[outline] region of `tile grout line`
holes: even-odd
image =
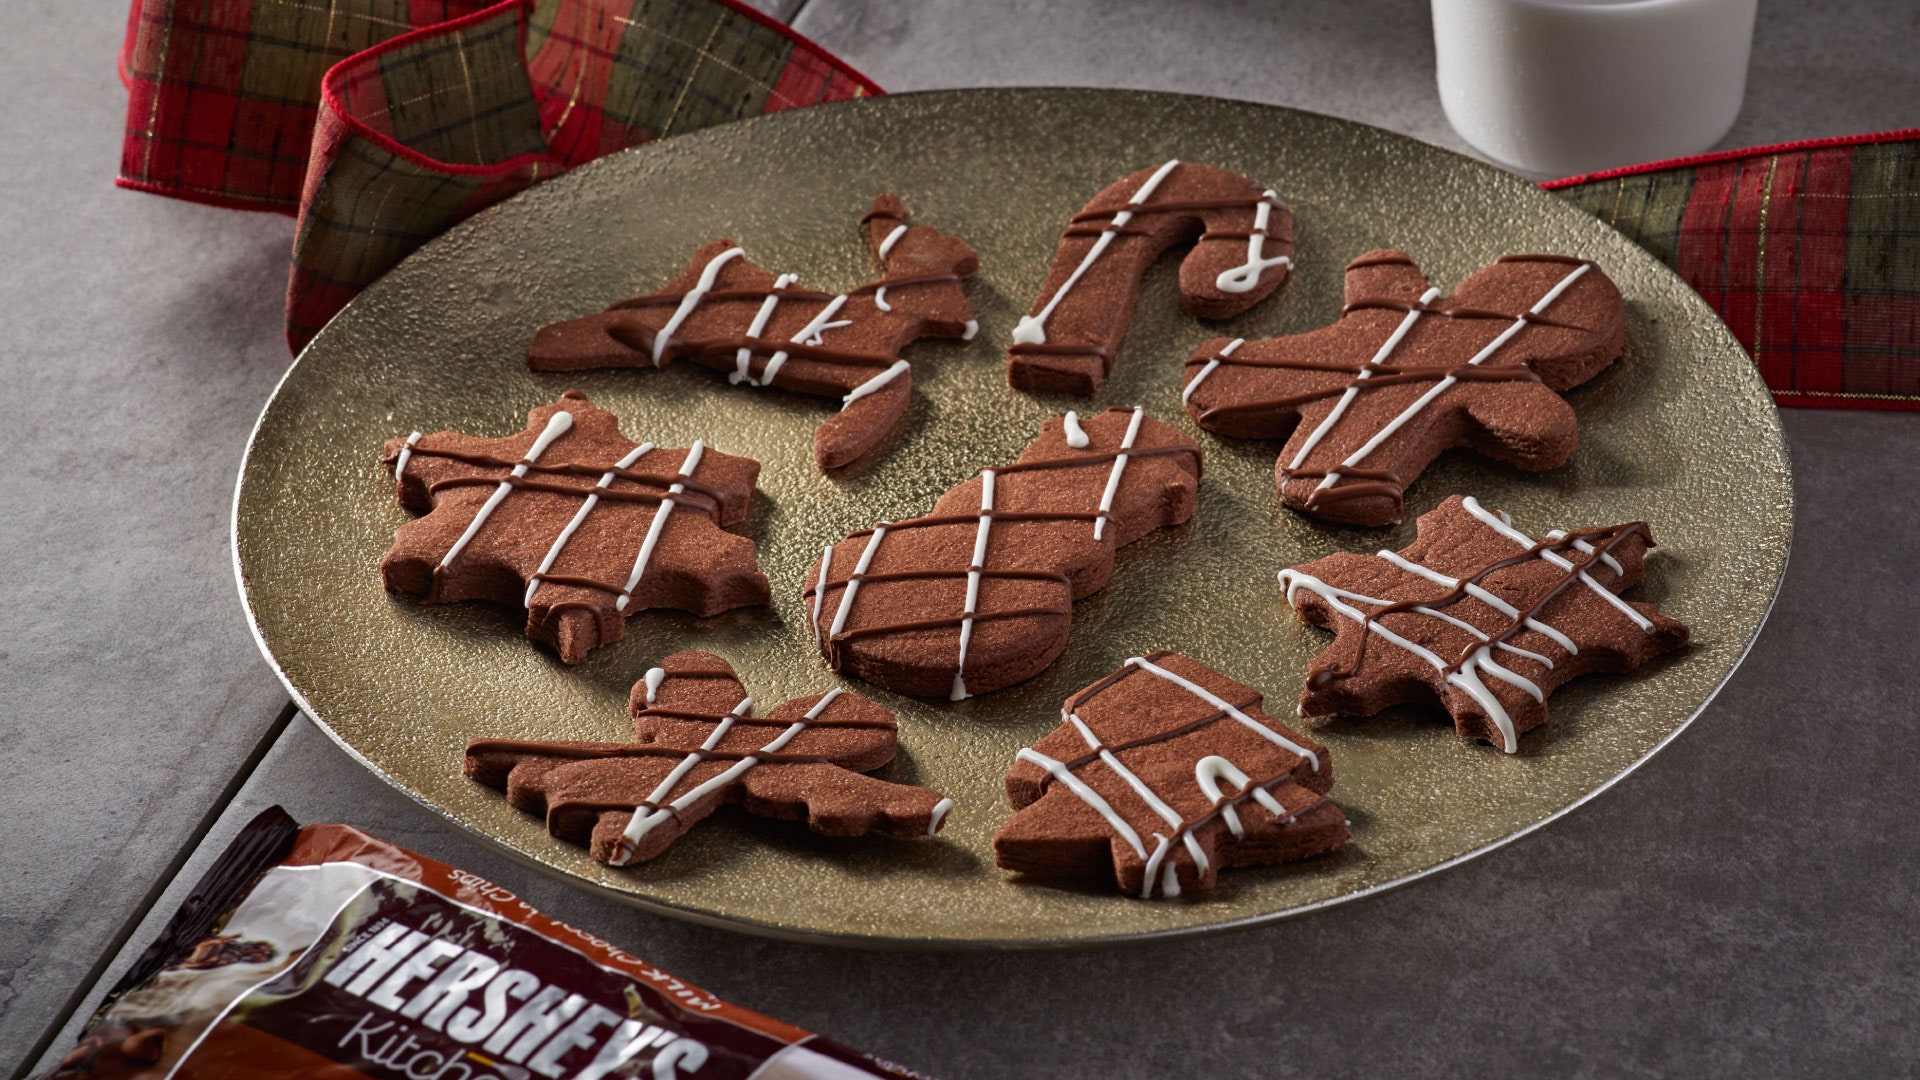
[[[25,1080],[75,1013],[88,999],[114,959],[124,951],[127,943],[206,838],[300,710],[289,699],[263,733],[245,759],[182,844],[179,850],[118,928],[59,1011],[13,1073],[10,1080]]]
[[[811,0],[800,0],[800,2],[784,20],[785,24],[791,28],[797,28],[798,21],[802,14],[811,2]]]

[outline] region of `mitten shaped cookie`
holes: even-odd
[[[1506,514],[1484,508],[1472,497],[1454,496],[1418,519],[1415,542],[1398,552],[1383,550],[1373,557],[1343,552],[1279,573],[1287,598],[1305,622],[1335,630],[1335,641],[1313,660],[1299,706],[1300,715],[1371,714],[1396,704],[1437,700],[1453,717],[1458,734],[1516,752],[1520,734],[1546,723],[1545,697],[1569,679],[1593,672],[1629,671],[1688,642],[1689,628],[1647,605],[1616,596],[1642,579],[1652,539],[1645,522],[1549,533],[1538,540],[1514,528]]]
[[[554,837],[588,846],[593,857],[616,866],[651,859],[723,804],[736,803],[755,815],[806,822],[813,831],[832,836],[878,834],[906,838],[933,835],[953,805],[935,791],[861,775],[890,763],[897,750],[895,717],[877,702],[839,688],[782,703],[760,718],[729,663],[710,653],[688,651],[670,655],[634,686],[629,704],[636,734],[632,743],[564,742],[477,739],[468,743],[465,775],[504,792],[511,806],[543,816]]]
[[[1081,422],[1075,413],[1044,423],[1040,436],[1013,465],[991,468],[944,494],[926,517],[877,524],[826,548],[803,589],[816,640],[831,667],[901,693],[961,699],[1028,679],[1055,661],[1067,643],[1073,603],[1105,587],[1113,574],[1115,550],[1157,529],[1186,521],[1194,511],[1201,468],[1199,450],[1189,438],[1135,409],[1113,408]]]
[[[960,281],[978,270],[978,256],[965,242],[926,226],[908,225],[906,208],[894,195],[878,196],[861,224],[869,248],[883,268],[882,278],[841,295],[797,287],[795,275],[770,273],[752,264],[730,239],[700,247],[688,269],[658,292],[621,302],[603,313],[543,327],[528,350],[529,366],[536,371],[569,371],[605,367],[660,367],[679,357],[728,374],[729,383],[840,398],[843,408],[815,431],[814,459],[823,468],[843,467],[880,443],[906,413],[911,391],[910,365],[899,356],[906,345],[921,337],[972,339],[978,327]]]
[[[689,449],[667,449],[626,439],[613,415],[597,408],[576,390],[531,411],[525,431],[495,440],[446,431],[389,440],[384,453],[402,505],[425,515],[402,525],[380,567],[387,589],[434,603],[485,600],[524,607],[527,635],[554,648],[565,663],[577,663],[593,648],[622,638],[627,617],[653,607],[672,607],[707,616],[738,607],[768,604],[770,588],[756,565],[753,542],[722,530],[744,521],[759,469],[757,461],[710,450],[699,440]]]
[[[1576,415],[1559,393],[1588,381],[1620,356],[1624,340],[1624,303],[1614,284],[1592,262],[1556,255],[1510,255],[1468,276],[1449,297],[1432,287],[1409,256],[1386,250],[1367,253],[1347,266],[1343,317],[1322,329],[1275,339],[1207,341],[1186,362],[1183,402],[1200,425],[1226,436],[1288,439],[1276,464],[1276,479],[1284,504],[1319,518],[1375,526],[1401,520],[1404,491],[1439,453],[1458,445],[1533,471],[1563,465],[1577,446]]]
[[[1344,814],[1326,798],[1334,777],[1326,748],[1284,727],[1261,710],[1261,694],[1182,655],[1164,651],[1128,660],[1122,668],[1067,699],[1062,724],[1033,747],[1021,750],[1005,781],[1008,798],[1018,812],[997,832],[994,843],[998,865],[1035,876],[1108,877],[1128,894],[1172,896],[1213,887],[1220,868],[1273,864],[1316,856],[1338,849],[1349,836]]]
[[[1122,178],[1094,196],[1065,229],[1040,296],[1014,331],[1008,367],[1010,385],[1022,390],[1093,395],[1111,369],[1135,307],[1141,276],[1169,247],[1197,241],[1180,265],[1180,289],[1183,306],[1197,316],[1219,319],[1242,314],[1277,289],[1292,266],[1291,212],[1273,191],[1228,170],[1175,160]]]

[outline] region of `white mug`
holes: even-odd
[[[1742,103],[1757,0],[1432,0],[1438,90],[1449,122],[1471,145],[1498,162],[1534,175],[1566,175],[1697,153],[1713,146],[1730,131]]]

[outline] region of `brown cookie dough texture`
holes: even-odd
[[[821,468],[842,467],[876,447],[896,426],[908,408],[912,384],[910,366],[899,356],[909,342],[925,337],[971,340],[978,328],[961,282],[978,269],[978,255],[965,243],[928,226],[908,225],[906,208],[894,195],[882,194],[862,221],[864,239],[883,269],[882,278],[840,295],[799,287],[793,274],[776,275],[752,264],[731,240],[719,240],[699,248],[687,270],[659,291],[618,303],[603,313],[547,326],[539,331],[527,354],[532,371],[557,372],[610,367],[661,367],[679,357],[726,374],[730,383],[841,399],[842,409],[816,429],[813,454]]]
[[[1055,661],[1067,643],[1074,602],[1103,589],[1113,575],[1115,550],[1159,528],[1184,523],[1194,512],[1201,469],[1199,449],[1185,435],[1136,408],[1112,408],[1081,422],[1075,414],[1043,423],[1041,434],[1013,465],[990,469],[945,493],[925,517],[879,524],[829,546],[809,574],[803,596],[816,641],[831,667],[900,693],[960,699],[1025,681]]]
[[[1065,229],[1040,295],[1014,332],[1008,370],[1010,384],[1021,390],[1093,395],[1110,372],[1135,306],[1142,274],[1171,246],[1198,241],[1181,262],[1179,281],[1182,303],[1191,314],[1216,320],[1241,314],[1274,292],[1290,272],[1293,245],[1291,212],[1275,193],[1241,175],[1207,165],[1172,161],[1122,178],[1093,197]]]
[[[1457,445],[1533,471],[1565,464],[1578,444],[1575,413],[1559,394],[1592,378],[1620,356],[1624,340],[1624,303],[1615,285],[1592,262],[1558,255],[1509,255],[1465,278],[1449,297],[1432,288],[1413,260],[1399,251],[1375,250],[1351,262],[1345,273],[1345,304],[1340,321],[1318,330],[1273,339],[1208,341],[1186,361],[1183,401],[1196,422],[1211,431],[1235,437],[1288,438],[1275,469],[1284,505],[1327,520],[1375,526],[1401,520],[1405,490],[1437,455]]]
[[[997,833],[993,844],[1000,867],[1039,877],[1112,877],[1125,894],[1172,896],[1213,887],[1221,868],[1276,864],[1325,854],[1343,846],[1349,834],[1345,816],[1326,796],[1335,779],[1327,749],[1287,728],[1261,710],[1262,694],[1178,653],[1163,651],[1140,657],[1066,699],[1062,724],[1033,746],[1021,751],[1004,784],[1016,814]]]
[[[745,520],[760,464],[708,448],[669,449],[634,443],[621,434],[616,418],[569,390],[558,401],[531,409],[526,430],[496,440],[447,431],[388,440],[384,453],[402,505],[425,515],[401,525],[380,569],[387,589],[432,603],[483,600],[519,606],[527,611],[526,634],[553,647],[565,663],[577,663],[592,649],[623,637],[626,617],[651,608],[672,607],[703,616],[770,602],[769,584],[757,568],[752,540],[722,531]]]
[[[896,756],[896,719],[887,709],[858,694],[840,690],[788,700],[759,717],[730,664],[714,654],[690,651],[669,655],[633,687],[629,709],[634,721],[633,742],[560,742],[477,739],[467,744],[465,775],[504,792],[511,806],[543,817],[552,836],[588,847],[593,858],[619,866],[653,858],[721,805],[733,803],[760,817],[806,822],[813,831],[832,836],[882,835],[905,838],[931,836],[942,824],[953,803],[927,788],[884,781],[863,774],[888,764]]]
[[[1628,671],[1687,644],[1689,629],[1649,605],[1617,597],[1642,579],[1652,536],[1644,522],[1547,534],[1537,539],[1515,528],[1505,513],[1483,507],[1472,497],[1454,496],[1418,519],[1415,542],[1398,552],[1341,553],[1280,572],[1280,581],[1303,622],[1335,630],[1336,640],[1313,660],[1299,706],[1300,715],[1373,714],[1395,704],[1438,701],[1454,718],[1457,734],[1516,752],[1519,735],[1547,722],[1546,697],[1566,681],[1588,673]]]

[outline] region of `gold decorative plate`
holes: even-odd
[[[261,643],[297,701],[354,756],[411,797],[529,863],[658,912],[769,935],[887,946],[1047,946],[1179,936],[1278,919],[1403,884],[1527,833],[1605,789],[1684,729],[1736,667],[1762,624],[1787,560],[1791,522],[1790,470],[1774,408],[1751,364],[1713,313],[1671,271],[1607,226],[1508,174],[1407,138],[1324,116],[1198,97],[1082,90],[1000,90],[899,95],[790,112],[662,141],[602,160],[481,214],[418,252],[354,301],[302,353],[259,419],[236,492],[234,542],[243,596]],[[1154,648],[1176,648],[1266,693],[1270,710],[1287,716],[1309,659],[1331,636],[1296,624],[1274,579],[1278,569],[1333,552],[1402,547],[1417,516],[1454,492],[1474,493],[1530,531],[1648,519],[1660,546],[1634,596],[1693,626],[1692,648],[1636,675],[1580,679],[1551,698],[1552,721],[1510,755],[1456,738],[1444,713],[1416,708],[1313,727],[1338,764],[1336,798],[1355,826],[1346,850],[1315,862],[1226,873],[1211,894],[1153,901],[1012,880],[993,865],[990,836],[1009,813],[999,783],[1016,750],[1054,727],[1066,694]],[[853,684],[900,714],[902,755],[883,775],[936,787],[958,804],[937,841],[838,840],[726,810],[639,868],[601,866],[460,773],[469,737],[626,739],[628,687],[662,654],[695,647],[727,656],[757,699],[774,702],[836,684],[813,649],[799,590],[823,543],[884,518],[911,516],[983,466],[1012,461],[1048,415],[1134,402],[1195,435],[1207,458],[1196,520],[1122,549],[1111,587],[1079,605],[1064,658],[1031,682],[953,706]],[[1405,524],[1393,529],[1330,528],[1279,508],[1271,476],[1278,443],[1225,440],[1197,430],[1179,407],[1183,359],[1204,338],[1298,333],[1338,317],[1343,263],[1379,245],[1408,250],[1443,288],[1504,252],[1549,250],[1596,258],[1628,298],[1629,344],[1623,361],[1570,396],[1581,418],[1581,448],[1567,467],[1532,475],[1465,454],[1444,456],[1409,492]],[[774,607],[704,619],[657,611],[630,619],[627,637],[571,669],[521,635],[518,611],[473,604],[428,607],[384,593],[376,565],[406,516],[380,463],[383,439],[419,428],[501,436],[521,429],[527,409],[576,386],[619,416],[629,437],[682,447],[695,438],[763,462],[760,496],[745,527],[774,586]],[[661,286],[709,239],[733,237],[760,266],[796,272],[808,287],[847,288],[873,276],[856,222],[881,190],[898,192],[919,220],[966,239],[981,252],[982,271],[968,286],[983,328],[974,342],[916,344],[912,417],[878,460],[829,477],[810,463],[811,431],[837,402],[738,388],[699,368],[535,376],[522,359],[535,328]],[[1006,386],[1003,351],[1014,323],[1039,289],[1064,221],[1118,176],[1175,157],[1225,166],[1274,187],[1296,212],[1297,268],[1277,296],[1227,324],[1206,324],[1180,311],[1172,258],[1149,273],[1115,372],[1097,402],[1031,397]]]

